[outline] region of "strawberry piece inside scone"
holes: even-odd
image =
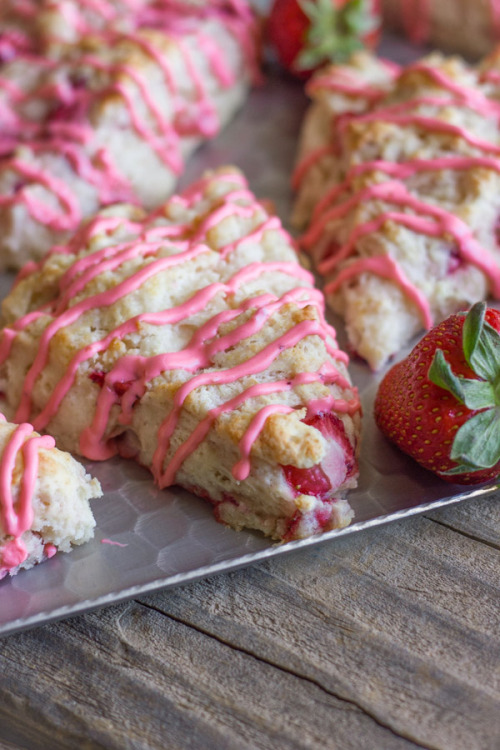
[[[323,470],[319,464],[309,469],[302,469],[292,466],[284,466],[283,469],[286,479],[291,488],[298,494],[305,494],[320,497],[326,496],[332,485],[327,475]]]
[[[282,466],[286,480],[295,496],[298,507],[290,520],[284,537],[286,541],[345,526],[352,516],[350,509],[341,498],[342,490],[356,479],[357,466],[354,449],[346,434],[344,426],[340,418],[335,413],[317,413],[314,417],[303,421],[318,430],[325,440],[326,448],[324,456],[320,463],[308,468],[298,468],[292,465]]]
[[[342,422],[339,417],[331,413],[319,413],[310,419],[304,420],[306,424],[313,426],[320,431],[327,443],[327,449],[324,457],[320,463],[310,468],[299,468],[290,465],[282,467],[288,483],[297,494],[311,495],[320,498],[328,497],[340,487],[353,475],[355,467],[355,459],[353,447],[348,439]]]
[[[216,519],[237,529],[255,529],[277,540],[297,538],[347,525],[353,516],[344,494],[356,484],[361,410],[359,396],[349,377],[346,354],[338,346],[334,329],[324,319],[324,302],[311,274],[298,263],[295,245],[275,215],[269,215],[251,193],[241,172],[228,167],[208,174],[151,215],[125,205],[105,210],[82,228],[66,248],[59,248],[24,273],[3,305],[5,330],[0,341],[0,387],[5,393],[4,407],[19,421],[33,418],[35,427],[53,435],[61,446],[94,461],[120,454],[150,469],[160,489],[179,484],[212,502]]]
[[[184,169],[185,161],[198,145],[220,132],[244,102],[249,87],[258,77],[258,49],[259,27],[256,14],[247,0],[212,0],[208,3],[141,0],[142,13],[136,2],[112,10],[114,3],[37,0],[28,14],[19,11],[18,3],[0,2],[0,28],[10,27],[0,38],[0,267],[22,268],[26,261],[41,258],[53,245],[64,241],[81,222],[104,206],[123,201],[153,209],[159,207],[172,192]],[[19,176],[26,180],[26,189],[19,194],[13,189]],[[29,55],[22,40],[30,43]]]

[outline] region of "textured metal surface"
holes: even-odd
[[[61,554],[36,568],[0,582],[0,634],[5,634],[116,602],[158,589],[176,585],[215,573],[247,565],[271,556],[280,555],[308,546],[334,541],[336,537],[357,532],[369,527],[498,490],[498,485],[467,491],[444,483],[418,468],[412,461],[390,446],[378,433],[371,417],[372,406],[377,380],[363,365],[354,363],[351,372],[362,394],[365,418],[362,450],[360,487],[348,496],[356,514],[354,523],[345,530],[283,545],[275,545],[253,533],[235,532],[217,523],[208,504],[181,490],[158,491],[147,472],[134,464],[118,459],[101,464],[88,464],[88,469],[100,479],[105,495],[93,505],[98,527],[94,541],[66,555]],[[204,168],[233,162],[244,169],[256,194],[273,200],[280,215],[286,218],[289,207],[289,179],[300,121],[306,105],[301,85],[271,77],[262,88],[254,92],[244,110],[222,136],[201,151],[189,166],[184,183],[196,178]],[[7,290],[10,280],[5,277],[0,280],[0,293]]]
[[[153,485],[149,473],[132,463],[117,459],[101,464],[88,464],[89,470],[99,477],[105,496],[93,504],[98,527],[95,540],[68,554],[60,554],[36,568],[0,582],[0,634],[5,634],[136,596],[158,589],[181,584],[204,576],[233,569],[308,546],[333,541],[337,537],[465,499],[489,493],[499,488],[490,486],[468,491],[444,483],[418,468],[412,461],[390,446],[378,433],[371,417],[371,409],[375,386],[370,384],[362,395],[365,417],[360,486],[348,496],[356,514],[354,523],[345,530],[282,545],[273,544],[256,534],[234,531],[217,523],[208,504],[179,489],[160,491]]]

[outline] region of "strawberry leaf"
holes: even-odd
[[[472,410],[483,409],[496,406],[496,397],[495,390],[492,384],[488,382],[474,379],[468,379],[455,376],[441,349],[437,349],[428,372],[429,379],[436,385],[444,389],[453,394],[456,399]]]
[[[377,24],[375,19],[367,7],[366,0],[351,0],[351,2],[347,3],[342,10],[342,20],[346,28],[359,35],[366,34],[374,30]]]
[[[464,463],[460,463],[448,470],[439,472],[441,476],[447,476],[460,475],[472,473],[480,470],[480,467],[474,466]]]
[[[463,403],[471,410],[478,410],[493,407],[497,404],[496,394],[493,386],[490,382],[467,379],[461,379],[462,387],[464,395]]]
[[[472,410],[484,409],[500,405],[500,336],[496,330],[485,321],[486,306],[483,301],[473,306],[464,320],[462,338],[464,355],[470,367],[480,379],[469,379],[462,377],[457,377],[453,372],[442,351],[438,349],[435,354],[428,372],[429,379],[435,384],[453,394],[458,401]]]
[[[339,9],[332,0],[298,0],[299,5],[309,21],[309,27],[306,32],[303,48],[294,60],[294,67],[298,70],[311,70],[326,62],[337,62],[347,60],[355,51],[363,48],[363,37],[377,27],[377,20],[371,12],[368,0],[349,0]]]
[[[464,355],[468,364],[472,367],[471,362],[471,358],[477,345],[484,321],[486,306],[484,302],[479,302],[471,307],[464,321],[462,335]]]
[[[463,349],[465,357],[472,370],[480,377],[493,383],[500,377],[500,334],[484,320],[486,307],[484,302],[474,304],[465,319],[463,329]]]
[[[465,403],[465,394],[463,389],[461,380],[454,374],[441,349],[437,349],[428,372],[428,378],[436,385],[452,393],[460,403]]]
[[[455,437],[450,455],[452,460],[461,462],[466,465],[475,469],[490,468],[496,465],[500,460],[500,408],[494,408],[477,413],[461,426]]]

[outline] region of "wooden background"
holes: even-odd
[[[205,750],[406,750],[425,747],[434,750],[500,750],[500,498],[500,493],[352,535],[248,568],[0,639],[0,750],[176,749]],[[278,145],[284,159],[293,160],[303,90],[283,117],[296,112]],[[382,53],[403,62],[418,56],[406,44],[394,40]],[[261,110],[252,103],[253,118],[259,118]],[[262,176],[257,158],[253,178]],[[263,184],[259,194],[269,195],[269,185]],[[212,158],[220,158],[216,140]],[[254,153],[266,153],[264,143]],[[258,140],[263,127],[254,128]]]
[[[0,747],[39,750],[66,748],[175,748],[226,749],[336,748],[358,750],[424,748],[447,750],[498,750],[500,746],[500,644],[499,605],[500,495],[493,495],[353,535],[245,569],[153,595],[0,640]]]

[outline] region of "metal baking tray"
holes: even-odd
[[[362,363],[352,362],[351,372],[362,398],[364,418],[359,487],[348,496],[355,513],[354,522],[348,528],[285,544],[275,544],[255,533],[236,532],[216,522],[209,504],[177,488],[160,491],[154,484],[149,473],[132,462],[116,459],[102,463],[87,463],[88,470],[100,479],[105,497],[92,502],[98,529],[94,540],[68,554],[60,554],[36,568],[0,582],[0,636],[210,575],[234,569],[313,545],[332,543],[335,539],[367,528],[496,491],[498,484],[468,490],[444,482],[422,470],[410,459],[391,446],[378,432],[372,417],[372,405],[378,382],[383,373],[375,377]],[[190,161],[182,184],[188,184],[205,169],[231,163],[240,166],[245,172],[252,188],[259,197],[271,199],[286,226],[291,200],[289,181],[301,119],[307,104],[301,84],[271,73],[263,85],[252,93],[243,110],[221,136],[203,148]],[[406,45],[393,48],[393,60],[411,56]],[[0,293],[7,291],[12,280],[5,276],[0,279]],[[342,328],[340,322],[333,320],[342,344]]]

